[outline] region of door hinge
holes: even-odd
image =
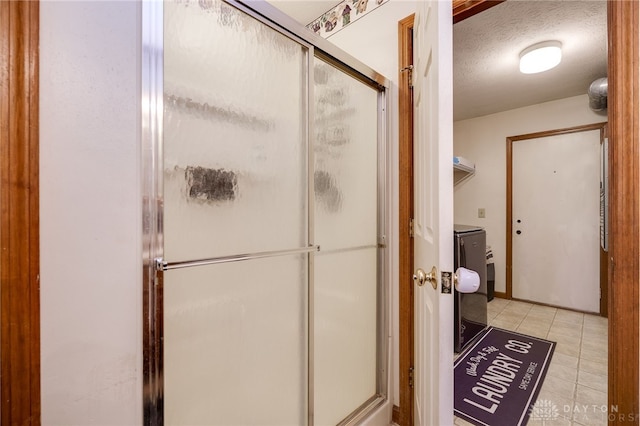
[[[402,72],[408,72],[408,79],[409,87],[412,88],[413,88],[413,65],[408,65],[410,66],[405,67],[400,70]]]
[[[409,387],[412,388],[414,387],[414,367],[410,367],[409,370]]]
[[[414,219],[412,218],[410,219],[409,228],[409,235],[412,239],[414,236]]]

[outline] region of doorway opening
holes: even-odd
[[[636,65],[639,54],[640,42],[635,34],[638,27],[639,5],[635,2],[608,2],[608,17],[607,30],[609,42],[608,61],[609,95],[609,142],[610,200],[610,248],[607,260],[611,266],[608,273],[607,309],[609,314],[608,396],[609,406],[613,406],[621,413],[638,413],[639,375],[638,312],[640,268],[638,260],[640,253],[637,237],[640,227],[640,219],[637,204],[639,195],[638,176],[640,168],[638,150],[640,127],[638,117],[640,109],[638,71]],[[400,197],[399,227],[400,231],[399,308],[400,335],[399,350],[399,407],[394,407],[394,421],[401,425],[413,425],[412,376],[421,372],[413,372],[413,306],[412,261],[410,230],[412,191],[407,185],[412,181],[412,105],[409,77],[403,77],[403,73],[411,64],[412,16],[399,23],[399,81],[400,139],[399,143]],[[610,424],[627,419],[617,417],[609,420]],[[637,422],[637,415],[631,420]]]

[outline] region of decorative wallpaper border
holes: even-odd
[[[306,27],[322,37],[326,39],[351,23],[359,19],[363,16],[390,0],[345,0],[313,21]]]

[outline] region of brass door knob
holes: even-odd
[[[417,283],[418,286],[423,286],[426,282],[430,282],[435,290],[437,287],[437,270],[435,266],[433,266],[431,271],[427,274],[422,268],[418,268],[413,276],[413,280]]]

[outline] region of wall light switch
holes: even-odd
[[[487,217],[485,215],[485,208],[478,208],[478,218],[483,218]]]

